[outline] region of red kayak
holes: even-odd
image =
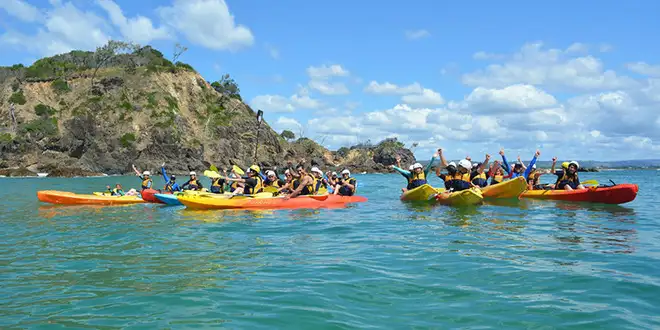
[[[636,198],[638,191],[638,185],[634,184],[621,184],[608,187],[588,187],[587,189],[567,191],[568,190],[529,190],[524,192],[520,198],[546,199],[557,200],[583,202],[590,202],[612,204],[621,204],[631,202]]]
[[[141,191],[141,195],[143,200],[150,203],[156,203],[165,204],[164,202],[155,197],[155,194],[171,194],[168,192],[159,192],[158,190],[152,189],[145,189]]]

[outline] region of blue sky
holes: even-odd
[[[91,49],[112,38],[154,45],[169,57],[176,41],[190,48],[180,59],[191,64],[210,82],[229,72],[239,83],[244,101],[265,111],[268,123],[277,130],[289,129],[320,141],[331,148],[394,136],[409,144],[417,142],[416,156],[427,159],[435,148],[442,146],[451,157],[497,152],[501,146],[528,159],[537,147],[542,149],[543,158],[611,159],[656,158],[660,147],[660,47],[655,41],[660,30],[657,14],[660,10],[660,1],[619,2],[556,1],[543,3],[478,1],[472,2],[416,1],[414,6],[398,2],[340,1],[325,2],[281,1],[162,0],[127,1],[121,0],[0,0],[0,65],[28,64],[40,57],[74,49]]]

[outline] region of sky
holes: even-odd
[[[287,129],[333,148],[394,137],[412,147],[417,158],[427,159],[440,147],[449,158],[494,156],[503,147],[509,155],[530,159],[536,148],[542,151],[541,159],[619,160],[660,158],[660,45],[656,42],[660,29],[660,1],[561,1],[534,2],[513,0],[503,2],[481,1],[459,2],[419,0],[407,5],[399,1],[388,1],[144,0],[0,0],[0,65],[29,64],[42,57],[75,50],[92,50],[112,39],[152,45],[171,58],[176,42],[189,48],[179,59],[190,64],[210,82],[228,73],[240,84],[242,98],[254,108],[263,110],[268,124],[278,132]]]

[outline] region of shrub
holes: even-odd
[[[281,134],[281,135],[284,139],[291,140],[295,139],[295,135],[292,131],[288,130],[284,130]]]
[[[53,108],[49,106],[43,104],[39,104],[34,107],[35,111],[35,112],[38,116],[47,117],[54,115],[57,111]]]
[[[9,99],[9,102],[15,103],[16,104],[23,105],[27,102],[22,90],[14,93],[13,93]]]
[[[0,134],[0,143],[8,143],[13,141],[13,138],[11,134],[9,133],[4,133]]]
[[[22,125],[21,130],[24,133],[42,134],[44,136],[54,136],[58,134],[59,130],[57,124],[57,119],[53,118],[42,118],[34,120]]]
[[[166,96],[165,99],[168,104],[168,109],[172,112],[174,112],[179,109],[177,100],[174,97],[170,96]]]
[[[71,91],[70,87],[66,81],[62,79],[55,79],[51,84],[51,88],[58,94],[65,93]]]
[[[196,70],[190,65],[186,63],[180,62],[179,61],[175,63],[176,68],[181,69],[187,71],[196,72]]]
[[[147,102],[148,100],[147,108],[152,109],[153,109],[157,108],[158,104],[158,102],[156,98],[156,93],[154,92],[152,92],[147,95]]]
[[[136,138],[134,134],[132,133],[126,133],[120,138],[120,142],[123,147],[125,148],[129,148],[136,140]]]
[[[14,81],[11,86],[12,88],[12,92],[16,92],[18,91],[20,87],[20,83],[18,81]]]

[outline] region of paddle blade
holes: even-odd
[[[581,182],[582,185],[599,185],[599,182],[596,180],[589,180]]]
[[[219,172],[217,167],[215,165],[211,165],[209,169],[211,171],[215,172]]]
[[[207,170],[203,172],[204,176],[211,178],[217,178],[221,177],[221,175],[215,171],[213,171]]]
[[[241,176],[243,176],[245,173],[241,168],[236,165],[233,165],[232,170],[237,174]]]

